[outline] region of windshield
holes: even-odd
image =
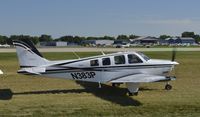
[[[151,59],[144,54],[140,52],[137,52],[139,55],[147,61]]]

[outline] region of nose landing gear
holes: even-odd
[[[172,88],[172,87],[168,82],[165,86],[165,90],[171,90]]]

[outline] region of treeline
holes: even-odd
[[[27,39],[31,40],[34,44],[39,44],[37,43],[42,42],[59,41],[65,41],[70,43],[74,43],[81,44],[82,41],[87,40],[126,40],[126,41],[130,39],[134,39],[140,36],[135,35],[131,34],[133,35],[119,35],[116,37],[109,36],[97,37],[88,37],[72,36],[70,35],[64,36],[57,38],[53,38],[51,37],[53,36],[44,34],[40,36],[21,35],[12,35],[9,37],[1,35],[0,36],[0,44],[7,44],[12,45],[12,40],[20,40]],[[200,35],[196,34],[193,32],[186,32],[188,31],[181,33],[181,37],[191,37],[195,39],[197,41],[195,42],[200,42]],[[159,39],[164,39],[172,37],[173,36],[167,35],[160,35]]]
[[[181,35],[181,37],[189,37],[194,38],[197,43],[199,43],[200,41],[200,35],[193,33],[195,32],[191,32],[185,31],[187,32],[183,32]],[[164,39],[172,37],[173,36],[167,35],[160,35],[159,39],[160,37],[160,39]]]
[[[38,44],[39,42],[48,41],[53,41],[53,38],[49,35],[41,35],[40,37],[36,36],[22,35],[12,35],[9,37],[0,35],[0,44],[7,44],[12,45],[12,40],[22,40],[27,39],[31,40],[34,44]]]
[[[31,40],[34,44],[39,44],[37,43],[42,42],[59,41],[65,41],[71,43],[75,43],[80,44],[82,41],[87,40],[114,40],[119,39],[126,40],[133,39],[138,37],[140,36],[132,35],[128,35],[130,36],[124,35],[118,35],[117,38],[109,36],[97,37],[87,37],[73,36],[69,35],[60,37],[60,38],[53,39],[51,35],[44,35],[46,34],[42,35],[38,37],[38,36],[22,35],[12,35],[9,37],[0,35],[0,44],[7,44],[12,45],[12,40],[22,40],[27,39]]]

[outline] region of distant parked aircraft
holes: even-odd
[[[101,87],[101,83],[112,83],[113,86],[116,86],[120,84],[125,83],[127,87],[129,95],[137,95],[140,83],[159,82],[163,81],[166,82],[165,89],[169,90],[173,87],[167,82],[174,79],[175,79],[175,76],[166,76],[178,63],[174,61],[175,57],[175,53],[173,53],[172,61],[166,60],[151,59],[142,53],[138,52],[121,52],[110,54],[103,54],[103,55],[71,60],[50,61],[44,58],[29,40],[24,41],[14,41],[13,43],[16,47],[16,49],[19,61],[20,67],[21,68],[18,73],[30,75],[41,75],[51,77],[69,79],[74,80],[91,82],[95,82],[99,83],[99,87]]]
[[[7,44],[1,45],[0,43],[0,47],[7,48],[11,46]]]

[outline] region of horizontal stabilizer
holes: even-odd
[[[29,68],[23,68],[18,71],[18,73],[27,74],[31,74],[40,75],[40,74],[45,72],[46,70],[46,68],[44,67],[33,67]]]

